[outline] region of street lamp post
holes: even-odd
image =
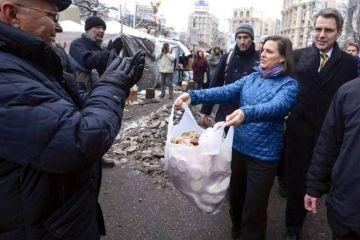
[[[138,5],[138,1],[136,1],[135,4],[135,10],[134,14],[133,27],[135,30],[136,26],[136,21],[137,11]]]
[[[195,60],[195,43],[193,43],[193,55],[192,53],[193,57],[193,60]],[[196,19],[194,15],[193,24],[193,28],[197,27],[196,26],[196,22],[195,21]]]
[[[123,27],[122,12],[122,5],[120,0],[119,11],[120,25],[120,32],[122,35],[123,31]]]

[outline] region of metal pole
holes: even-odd
[[[120,11],[119,15],[120,19],[120,32],[122,35],[123,31],[123,27],[122,12],[122,5],[120,0],[119,12]]]
[[[137,10],[138,4],[137,6],[138,2],[136,0],[135,5],[135,11],[134,15],[133,28],[136,28],[136,20]]]
[[[193,43],[193,55],[192,53],[193,57],[193,62],[195,59],[195,43]],[[193,24],[194,29],[196,25],[195,21],[195,17],[194,15]]]

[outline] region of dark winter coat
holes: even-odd
[[[310,47],[297,50],[294,52],[295,70],[294,78],[298,80],[300,88],[300,92],[298,101],[287,120],[285,154],[285,161],[289,164],[288,172],[292,178],[305,182],[305,175],[326,113],[333,97],[338,88],[345,83],[357,77],[357,62],[356,58],[340,50],[339,46],[335,42],[331,56],[322,70],[318,72],[320,61],[320,54],[318,50],[314,45]]]
[[[192,65],[193,74],[193,78],[194,82],[199,83],[203,83],[204,81],[205,72],[206,72],[208,65],[207,67],[207,62],[205,58],[201,58],[198,56],[197,56],[194,61]]]
[[[232,83],[241,78],[253,72],[254,71],[253,67],[258,64],[259,58],[259,53],[255,50],[255,46],[254,42],[248,50],[243,52],[239,49],[237,45],[235,46],[233,55],[225,73],[226,65],[229,53],[223,55],[216,69],[214,74],[211,78],[209,88],[216,87]],[[239,101],[232,101],[232,102],[221,104],[216,114],[215,121],[224,121],[226,116],[234,111],[239,108]],[[201,113],[206,115],[210,115],[212,110],[213,106],[212,104],[204,104],[201,109]]]
[[[103,48],[94,40],[90,39],[86,33],[79,38],[71,42],[70,47],[69,53],[72,58],[79,64],[83,67],[90,72],[92,69],[96,69],[100,76],[104,73],[110,56],[110,51],[105,48]],[[78,70],[80,69],[75,69]]]
[[[360,118],[360,78],[345,84],[339,89],[334,98],[324,121],[307,176],[307,193],[312,196],[316,197],[320,197],[328,192],[327,199],[327,206],[344,229],[360,233],[360,207],[359,203],[360,197],[360,162],[359,158],[360,152],[360,126],[359,122]],[[340,226],[331,226],[336,230]],[[331,184],[329,189],[329,180]]]
[[[207,60],[209,67],[209,75],[212,77],[216,69],[216,68],[220,61],[221,57],[221,53],[217,54],[213,51],[212,52],[207,58]]]
[[[99,239],[104,232],[103,218],[97,200],[100,176],[99,159],[109,149],[119,130],[123,103],[126,96],[124,91],[114,86],[97,86],[83,101],[83,108],[74,102],[76,91],[72,91],[63,77],[60,59],[43,41],[31,34],[9,26],[0,22],[0,85],[2,90],[0,96],[0,239],[32,240],[47,239]]]
[[[294,105],[298,95],[298,83],[290,77],[282,74],[264,79],[257,66],[257,70],[253,73],[235,82],[235,83],[220,87],[197,91],[189,91],[192,104],[208,103],[221,104],[233,101],[238,101],[241,109],[243,110],[245,117],[244,123],[235,128],[233,148],[243,154],[260,160],[269,161],[275,161],[279,160],[283,142],[284,124],[284,119]]]

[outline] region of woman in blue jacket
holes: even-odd
[[[230,183],[230,214],[232,222],[232,237],[237,240],[240,236],[245,240],[250,239],[265,239],[267,216],[268,199],[275,176],[283,142],[284,119],[294,105],[298,95],[298,82],[289,76],[293,65],[293,54],[291,40],[278,36],[270,36],[265,41],[260,57],[260,63],[255,69],[256,71],[229,85],[205,90],[190,91],[179,96],[174,102],[177,107],[190,103],[194,105],[202,103],[219,104],[224,103],[238,99],[241,107],[226,117],[226,126],[236,126],[233,144],[232,165],[232,173]]]

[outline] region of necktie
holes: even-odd
[[[328,55],[326,53],[322,53],[321,56],[322,62],[321,60],[320,66],[320,70],[325,66],[328,60]]]

